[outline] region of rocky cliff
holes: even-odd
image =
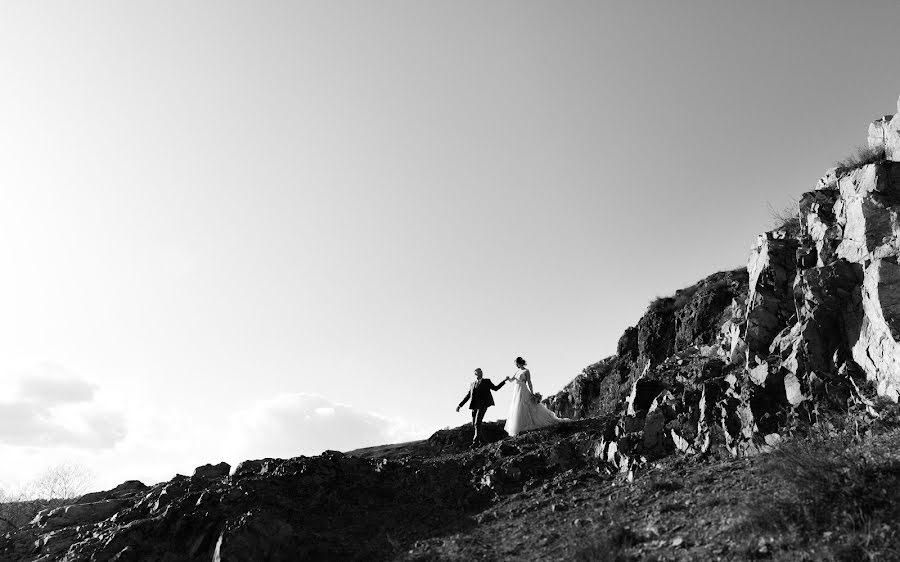
[[[507,439],[500,423],[487,424],[490,445],[469,451],[470,428],[443,430],[424,441],[307,458],[247,460],[232,471],[226,464],[200,467],[192,477],[181,476],[151,487],[130,481],[112,490],[90,494],[39,513],[30,523],[6,530],[0,538],[0,560],[181,560],[419,559],[480,557],[567,558],[573,553],[558,544],[563,528],[596,529],[629,516],[628,505],[639,505],[642,498],[628,496],[627,505],[614,503],[616,485],[659,470],[678,472],[698,486],[719,481],[719,473],[738,468],[684,468],[670,459],[739,462],[771,449],[803,427],[851,428],[855,436],[878,424],[884,407],[900,395],[900,117],[886,117],[871,124],[866,154],[831,170],[800,198],[797,216],[755,240],[746,268],[717,273],[650,305],[645,315],[619,339],[616,354],[589,366],[546,404],[573,422]],[[654,528],[642,537],[628,529],[616,535],[629,547],[650,541],[686,549],[685,539]],[[530,520],[526,548],[506,537],[487,547],[492,531],[519,532],[505,521]],[[683,489],[683,482],[642,484],[653,497]],[[714,551],[686,551],[675,559],[696,559]],[[758,478],[748,474],[744,487],[753,488]],[[692,525],[700,513],[670,528]],[[683,497],[685,511],[694,506],[692,497]],[[590,552],[604,554],[608,544]]]
[[[822,417],[858,406],[873,409],[861,388],[870,384],[879,395],[896,401],[900,392],[900,182],[900,117],[886,116],[870,125],[867,148],[856,158],[827,171],[812,190],[801,195],[797,217],[758,237],[752,248],[746,270],[715,274],[670,298],[654,302],[636,326],[623,333],[615,355],[588,367],[558,394],[547,399],[547,404],[562,415],[576,418],[606,414],[619,416],[615,438],[604,444],[604,457],[617,465],[657,457],[676,449],[689,453],[726,452],[732,455],[752,454],[776,444],[798,419],[814,423]]]

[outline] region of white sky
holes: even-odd
[[[429,2],[8,2],[0,4],[0,388],[0,486],[24,480],[58,460],[77,460],[96,472],[98,488],[131,478],[158,481],[206,462],[317,453],[426,436],[437,428],[467,421],[454,411],[476,366],[496,381],[512,373],[515,356],[528,358],[538,392],[554,393],[589,364],[613,353],[620,332],[637,321],[649,302],[714,272],[742,265],[755,235],[771,226],[767,203],[783,208],[865,138],[867,122],[893,110],[900,87],[896,2],[799,2]],[[501,391],[487,419],[504,417],[510,396]]]

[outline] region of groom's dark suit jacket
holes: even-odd
[[[486,378],[482,378],[473,382],[470,386],[469,391],[463,400],[460,402],[459,407],[462,407],[465,403],[471,399],[469,409],[474,410],[485,409],[495,404],[491,392],[493,390],[498,390],[504,385],[506,381],[501,382],[499,385],[494,385],[490,379]]]

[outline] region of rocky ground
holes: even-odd
[[[626,471],[602,458],[602,442],[618,422],[615,416],[580,420],[508,438],[497,421],[486,426],[491,443],[470,450],[471,426],[439,431],[427,440],[307,458],[250,460],[230,471],[227,465],[201,466],[192,477],[181,476],[152,487],[129,481],[113,490],[89,494],[67,504],[40,512],[33,522],[0,537],[0,560],[116,560],[120,561],[255,560],[764,560],[900,560],[900,433],[896,406],[885,404],[879,418],[848,412],[841,427],[824,423],[798,429],[771,452],[743,458],[712,454],[677,454],[633,464]]]
[[[900,524],[893,509],[881,511],[869,501],[879,495],[886,502],[897,502],[900,492],[880,488],[897,484],[897,458],[880,458],[868,481],[857,464],[830,466],[822,456],[833,453],[833,445],[848,445],[853,454],[872,455],[872,450],[898,450],[900,433],[893,432],[855,446],[837,437],[819,451],[803,457],[805,440],[785,447],[784,452],[739,459],[669,457],[648,466],[631,479],[622,474],[609,474],[603,467],[588,466],[562,471],[543,482],[499,497],[488,508],[470,517],[473,523],[465,529],[420,541],[396,558],[406,560],[651,560],[782,560],[786,561],[855,560],[900,560]],[[811,479],[829,479],[834,468],[839,475],[847,468],[846,481],[834,482],[837,488],[859,478],[865,490],[852,490],[857,501],[842,505],[833,495],[838,491],[823,487],[810,494]],[[862,508],[860,520],[846,520],[848,508]],[[798,461],[816,463],[807,473],[795,465]],[[815,510],[817,519],[807,520],[806,510]]]

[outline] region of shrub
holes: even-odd
[[[676,312],[684,308],[694,297],[701,287],[702,281],[688,287],[676,291],[674,295],[666,297],[658,297],[649,304],[648,311],[652,310],[664,312]],[[705,289],[706,293],[719,291],[730,284],[729,280],[724,278],[706,284]]]
[[[688,304],[699,288],[699,284],[695,284],[686,288],[677,290],[675,295],[666,297],[658,297],[649,304],[648,311],[656,311],[664,313],[675,312],[683,308]]]
[[[43,472],[27,486],[25,495],[30,498],[39,499],[67,499],[79,496],[87,492],[94,479],[93,473],[79,464],[70,462],[64,462],[50,467]]]
[[[846,172],[865,165],[882,161],[885,159],[885,153],[883,148],[873,149],[864,145],[859,145],[856,149],[854,153],[835,163],[839,172]]]
[[[799,203],[795,202],[779,210],[769,203],[768,206],[771,218],[771,225],[773,230],[781,230],[786,232],[789,237],[797,237],[801,232],[801,225]]]

